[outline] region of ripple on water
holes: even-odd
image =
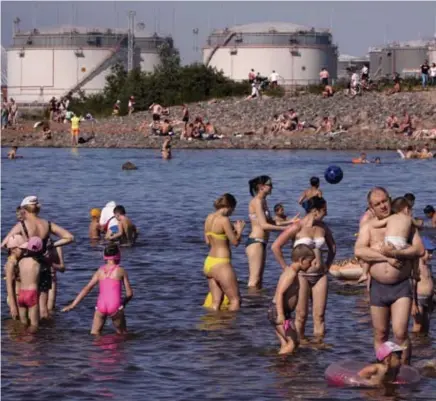
[[[395,153],[374,152],[370,157],[381,156],[383,165],[355,166],[349,163],[354,154],[343,152],[199,151],[177,151],[171,163],[161,161],[152,150],[99,150],[79,149],[76,155],[65,149],[23,149],[19,167],[13,162],[3,162],[2,201],[2,223],[5,232],[14,222],[14,210],[20,199],[29,194],[38,194],[42,203],[44,216],[70,229],[76,236],[77,242],[65,249],[68,272],[60,276],[58,305],[64,305],[72,300],[102,262],[103,245],[91,246],[86,238],[90,208],[103,206],[111,199],[123,204],[141,232],[138,247],[123,250],[123,264],[128,270],[136,296],[126,309],[130,334],[124,337],[115,336],[109,324],[100,340],[88,335],[96,299],[96,290],[74,311],[67,314],[56,313],[55,320],[46,325],[35,335],[26,334],[7,318],[6,297],[2,296],[2,397],[6,400],[92,400],[111,399],[190,400],[197,398],[212,400],[373,400],[388,399],[427,400],[436,399],[436,380],[428,374],[416,390],[397,389],[394,396],[385,397],[377,390],[352,390],[328,388],[322,375],[329,364],[340,359],[373,360],[372,336],[368,305],[362,290],[331,281],[326,321],[327,333],[324,346],[305,345],[294,356],[277,357],[277,339],[266,319],[266,313],[280,270],[269,251],[265,276],[265,290],[255,296],[245,289],[248,268],[243,246],[233,251],[233,261],[241,287],[243,307],[237,315],[207,312],[200,308],[208,288],[201,271],[207,250],[202,235],[204,217],[211,211],[214,198],[225,192],[232,192],[239,202],[233,219],[247,219],[248,180],[259,174],[271,174],[275,187],[268,206],[283,202],[289,216],[301,211],[295,202],[311,175],[321,176],[328,165],[333,163],[342,167],[345,175],[340,185],[321,184],[328,203],[327,222],[332,229],[338,244],[338,258],[351,256],[358,224],[357,215],[364,211],[366,191],[375,184],[386,186],[394,196],[415,191],[417,215],[426,204],[433,203],[436,173],[433,161],[400,161]],[[413,338],[416,359],[434,359],[435,339],[430,338]],[[134,172],[122,172],[119,166],[127,160],[133,161],[139,169]],[[312,324],[309,318],[307,333],[312,334]]]

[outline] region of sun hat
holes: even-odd
[[[22,201],[20,205],[22,207],[29,205],[39,205],[39,201],[37,196],[26,196]]]
[[[388,342],[385,342],[378,348],[376,352],[376,356],[379,361],[383,360],[394,352],[399,352],[404,350],[408,347],[404,346],[400,346],[390,341],[386,341]]]

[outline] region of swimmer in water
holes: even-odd
[[[207,216],[204,227],[204,235],[206,244],[210,246],[209,252],[204,264],[204,268],[203,272],[207,279],[212,297],[212,309],[219,310],[225,294],[229,300],[229,311],[237,311],[240,307],[240,297],[238,283],[236,275],[231,263],[231,255],[230,244],[238,246],[240,242],[243,230],[246,222],[238,220],[233,226],[229,218],[235,209],[237,202],[233,195],[226,193],[217,199],[214,203],[215,211]]]
[[[307,205],[308,205],[307,201],[312,198],[316,196],[318,197],[322,197],[322,191],[319,189],[320,181],[318,177],[311,177],[310,181],[310,185],[311,187],[305,190],[300,197],[298,201],[299,204],[306,210]]]
[[[167,137],[169,138],[166,138],[162,146],[161,152],[162,156],[163,159],[167,160],[172,158],[171,145],[171,137]]]
[[[118,334],[125,334],[127,331],[126,318],[125,319],[124,309],[133,296],[133,293],[127,273],[123,267],[119,266],[121,257],[118,245],[111,243],[104,249],[104,259],[107,263],[99,268],[87,285],[81,291],[73,302],[69,305],[63,308],[61,312],[68,312],[75,308],[89,293],[99,283],[99,294],[92,324],[91,334],[96,335],[100,335],[107,318],[110,317]],[[124,284],[126,295],[124,299],[122,297],[122,285]]]
[[[380,157],[377,157],[375,158],[373,163],[377,164],[381,164],[381,160]]]
[[[12,159],[11,160],[16,158],[16,155],[18,148],[17,146],[13,146],[10,151],[9,151],[7,155],[8,159]]]
[[[284,225],[289,225],[290,223],[294,223],[298,221],[299,221],[299,217],[300,215],[299,213],[291,219],[285,213],[285,212],[284,208],[282,204],[276,204],[274,207],[275,216],[273,219],[275,223],[277,226]]]
[[[107,230],[106,239],[113,241],[119,240],[123,246],[130,246],[134,244],[138,235],[136,226],[132,222],[127,216],[124,206],[118,204],[113,211],[115,217],[118,223],[118,229],[113,232],[111,230]]]
[[[249,204],[249,216],[252,228],[246,243],[246,253],[248,258],[249,268],[248,288],[252,288],[261,289],[266,256],[266,249],[269,237],[269,231],[283,231],[287,226],[277,226],[274,222],[268,208],[266,200],[267,196],[271,194],[273,186],[270,176],[259,176],[249,181],[249,187],[250,193],[253,197]]]
[[[414,323],[413,324],[412,332],[422,334],[428,334],[430,327],[430,317],[433,310],[433,294],[434,282],[431,269],[430,262],[432,255],[431,251],[426,250],[424,256],[419,259],[419,276],[420,280],[417,283],[417,303],[412,303],[412,315]]]
[[[300,244],[295,247],[292,252],[292,264],[284,269],[279,279],[274,298],[268,312],[268,318],[271,324],[275,327],[275,332],[281,344],[279,354],[284,354],[293,352],[298,346],[298,336],[294,324],[291,319],[291,314],[295,309],[298,301],[299,289],[299,282],[298,273],[307,271],[310,267],[315,258],[315,254],[311,248],[304,244]]]
[[[361,164],[367,164],[371,162],[367,159],[367,154],[364,152],[363,151],[360,155],[360,157],[354,160],[356,161],[353,162]]]
[[[406,248],[409,246],[408,239],[411,235],[413,224],[411,203],[404,197],[400,197],[393,200],[391,206],[393,214],[384,219],[379,220],[375,219],[371,219],[371,229],[375,229],[386,228],[384,242],[385,246],[390,246],[397,250],[401,250]],[[362,275],[358,281],[361,282],[368,280],[369,264],[364,264]],[[415,275],[417,269],[415,267]]]
[[[376,355],[378,362],[367,366],[358,372],[358,376],[367,380],[371,386],[381,386],[384,384],[394,383],[396,380],[401,367],[401,352],[408,347],[400,346],[392,342],[388,341],[380,346],[377,350]]]
[[[92,240],[99,240],[101,234],[99,221],[101,214],[101,210],[97,208],[94,208],[90,210],[91,222],[89,226],[89,238]]]

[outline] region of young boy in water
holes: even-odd
[[[315,196],[322,197],[322,191],[319,189],[320,181],[318,177],[311,177],[310,182],[311,187],[305,190],[301,196],[298,202],[302,207],[306,210],[307,201]]]
[[[412,210],[410,202],[405,197],[400,197],[393,200],[392,205],[391,204],[393,214],[383,220],[372,219],[370,223],[373,228],[382,228],[386,227],[384,242],[385,245],[392,245],[396,251],[409,247],[408,240],[410,238],[413,225]],[[367,280],[369,271],[369,264],[365,263],[363,266],[363,270],[362,275],[358,281],[359,282]],[[417,275],[417,265],[414,269],[414,274]]]
[[[9,151],[7,155],[8,159],[15,159],[16,157],[16,155],[18,148],[17,146],[13,146],[10,151]]]
[[[30,237],[28,241],[18,247],[24,250],[24,252],[19,261],[18,264],[20,280],[20,287],[18,293],[18,309],[21,323],[28,327],[30,319],[30,331],[34,332],[37,331],[39,324],[39,294],[38,287],[39,283],[40,267],[42,262],[42,256],[43,244],[41,238],[34,236],[36,237]]]
[[[371,386],[380,386],[384,384],[395,382],[401,366],[401,353],[406,347],[398,345],[389,341],[384,343],[377,349],[376,356],[379,362],[371,365],[367,366],[358,372],[358,376],[367,380]]]
[[[136,227],[126,215],[125,208],[121,205],[119,205],[114,208],[114,213],[115,217],[118,222],[118,230],[115,232],[107,231],[106,239],[113,241],[119,240],[121,244],[129,246],[134,244],[136,240],[137,235],[137,231]]]
[[[310,267],[315,259],[315,255],[312,249],[303,243],[295,247],[292,252],[292,264],[284,270],[279,279],[274,298],[268,312],[268,318],[270,322],[275,328],[276,334],[280,341],[280,349],[279,354],[284,354],[293,352],[298,346],[299,340],[294,324],[291,319],[291,314],[295,309],[298,301],[299,287],[299,280],[298,275],[299,271],[307,271]]]
[[[430,317],[433,310],[433,300],[434,284],[431,270],[430,261],[432,257],[432,253],[426,249],[424,256],[419,259],[419,280],[417,283],[417,297],[418,304],[413,303],[412,307],[413,325],[412,332],[422,334],[428,334],[430,326]]]
[[[100,238],[100,228],[99,221],[101,213],[101,210],[97,208],[93,208],[90,212],[91,218],[91,222],[89,228],[89,238],[92,240],[99,240]]]

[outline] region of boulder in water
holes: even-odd
[[[137,170],[136,164],[135,166],[132,162],[129,161],[125,163],[122,166],[122,170]]]

